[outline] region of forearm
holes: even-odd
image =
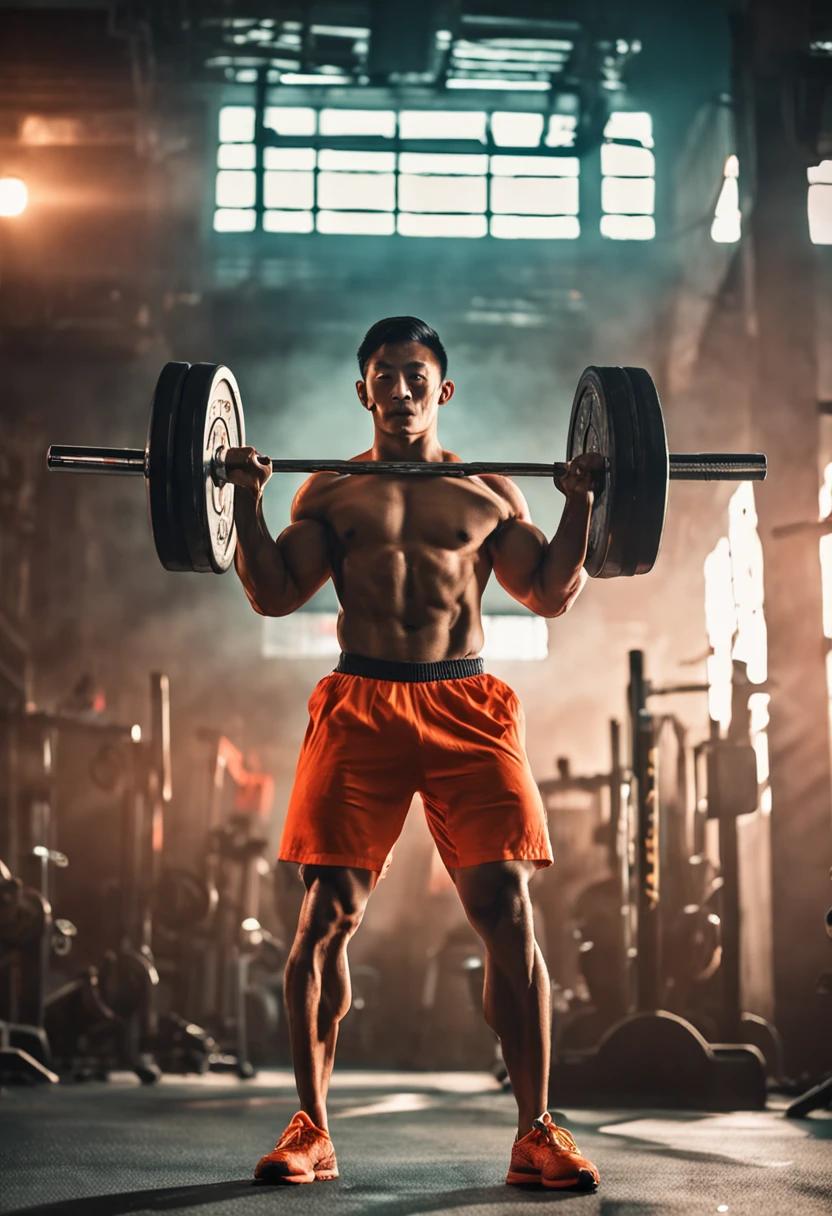
[[[583,568],[586,555],[593,498],[591,494],[572,494],[567,498],[557,531],[545,549],[542,562],[534,581],[535,610],[545,615],[555,616],[565,612],[582,588],[586,579]]]
[[[292,611],[297,597],[297,589],[280,551],[279,545],[270,534],[264,518],[261,495],[238,488],[235,494],[234,515],[237,532],[237,545],[235,555],[235,567],[252,607],[262,615],[284,615]]]

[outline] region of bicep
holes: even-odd
[[[283,561],[297,592],[297,602],[294,606],[299,607],[310,599],[331,576],[331,562],[328,529],[319,519],[301,518],[292,523],[279,536],[276,543]]]
[[[488,544],[494,573],[500,584],[519,602],[525,603],[533,596],[535,589],[535,579],[540,570],[546,552],[547,542],[545,535],[530,521],[514,518],[500,525]]]

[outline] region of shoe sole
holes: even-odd
[[[584,1192],[592,1192],[597,1191],[599,1184],[587,1170],[581,1170],[576,1179],[554,1180],[550,1181],[543,1178],[540,1172],[536,1174],[509,1170],[506,1180],[506,1184],[519,1186],[526,1185],[541,1185],[546,1189],[569,1189]]]
[[[257,1176],[256,1181],[273,1185],[299,1185],[312,1183],[316,1181],[325,1181],[337,1179],[339,1175],[338,1170],[324,1170],[311,1172],[304,1174],[286,1174],[280,1172],[273,1166]]]

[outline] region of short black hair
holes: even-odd
[[[382,346],[389,343],[393,344],[418,343],[425,346],[435,354],[439,362],[442,381],[446,378],[448,362],[446,350],[435,330],[418,318],[410,316],[398,316],[383,319],[375,323],[367,332],[358,350],[357,355],[361,377],[365,377],[366,367],[374,353]]]

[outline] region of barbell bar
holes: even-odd
[[[578,383],[569,424],[566,462],[413,462],[270,459],[275,473],[331,473],[353,475],[468,477],[487,474],[562,479],[569,461],[588,451],[604,457],[591,515],[585,568],[592,577],[632,576],[650,571],[658,554],[663,530],[669,481],[760,481],[766,477],[766,456],[753,453],[669,454],[660,401],[652,377],[641,367],[587,367]],[[245,427],[240,392],[233,374],[224,365],[169,363],[162,369],[154,394],[145,449],[53,445],[47,452],[47,468],[54,471],[143,476],[146,483],[150,521],[158,556],[167,570],[225,572],[233,562],[236,539],[233,516],[234,486],[225,478],[224,455],[228,449],[245,445]]]
[[[461,462],[457,463],[286,459],[270,459],[274,474],[327,472],[346,475],[373,475],[466,477],[492,474],[513,477],[543,477],[560,481],[567,471],[567,462],[541,463],[507,462]],[[669,454],[669,479],[689,481],[730,481],[765,480],[767,468],[766,459],[762,454],[709,453],[705,454]],[[101,448],[52,445],[47,452],[47,466],[50,471],[79,472],[109,475],[148,475],[148,463],[146,450],[130,448]],[[224,449],[218,449],[213,458],[212,475],[219,485],[228,481],[224,469]]]

